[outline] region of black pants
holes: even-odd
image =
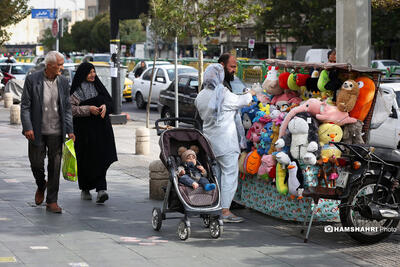
[[[28,152],[31,165],[31,169],[37,185],[40,190],[44,190],[46,185],[44,163],[47,151],[48,162],[47,169],[48,175],[47,190],[46,203],[52,203],[57,202],[58,198],[59,184],[60,173],[62,153],[62,137],[59,135],[43,135],[40,146],[33,145],[30,141],[29,143]]]

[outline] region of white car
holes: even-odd
[[[26,75],[29,70],[35,66],[35,64],[31,63],[0,63],[0,70],[4,73],[6,73],[12,77],[10,78],[15,78],[17,79],[24,80]]]
[[[400,64],[398,61],[394,60],[372,60],[371,63],[371,67],[374,68],[384,71],[388,71],[393,66],[399,67],[400,69]]]
[[[380,90],[383,95],[393,95],[394,98],[392,102],[392,106],[387,106],[383,103],[375,103],[375,109],[378,106],[384,106],[384,109],[388,111],[390,114],[383,122],[380,126],[374,129],[372,124],[369,133],[369,144],[378,147],[382,147],[396,149],[400,149],[400,112],[399,108],[400,102],[400,83],[380,83]]]
[[[139,61],[135,66],[132,71],[131,70],[128,74],[128,78],[132,80],[132,81],[136,78],[135,75],[136,70],[141,66],[141,61]],[[156,61],[155,64],[156,66],[167,65],[171,65],[173,64],[167,61]],[[153,61],[144,61],[145,65],[145,69],[150,68],[153,66]]]
[[[132,88],[132,99],[135,99],[137,107],[141,109],[145,108],[146,104],[149,100],[149,95],[150,83],[153,83],[151,99],[150,100],[151,103],[158,104],[160,91],[161,91],[167,88],[175,78],[175,66],[171,64],[172,65],[166,65],[156,66],[154,71],[155,75],[151,77],[152,72],[152,68],[149,68],[144,71],[140,77],[134,79],[134,82]],[[178,74],[191,73],[196,73],[199,71],[192,67],[183,65],[178,65]]]

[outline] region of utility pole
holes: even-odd
[[[364,66],[369,66],[371,59],[371,0],[336,0],[336,43],[337,63],[349,63],[353,65]]]

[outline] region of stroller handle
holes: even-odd
[[[160,123],[163,122],[168,125],[174,125],[175,123],[175,121],[181,122],[192,125],[193,127],[194,128],[200,131],[202,131],[202,127],[201,123],[197,120],[192,118],[186,117],[174,117],[172,118],[162,118],[155,121],[156,131],[157,129],[157,135],[161,135],[162,132],[168,129],[168,126],[166,127],[161,128]],[[173,127],[175,126],[170,126]]]

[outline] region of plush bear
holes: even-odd
[[[266,92],[271,95],[278,95],[282,93],[283,93],[283,89],[279,86],[279,82],[278,75],[279,77],[278,70],[279,69],[278,67],[270,66],[268,68],[267,76],[263,83],[262,87],[264,90]]]
[[[363,144],[365,143],[363,139],[362,138],[363,133],[362,132],[363,122],[362,122],[358,120],[354,123],[345,125],[344,127],[342,143],[343,142],[347,144]]]
[[[277,140],[275,144],[275,148],[283,148],[286,144],[290,144],[290,154],[293,159],[300,160],[307,164],[315,165],[317,157],[319,154],[320,149],[318,139],[318,123],[311,114],[305,112],[301,112],[291,119],[288,125],[288,134]],[[285,153],[280,151],[277,155],[277,160],[281,159],[284,155],[279,155],[279,153]]]
[[[357,101],[357,100],[359,93],[359,87],[357,83],[353,80],[348,80],[346,81],[345,81],[337,94],[337,98],[336,105],[340,111],[345,112],[351,112],[354,107]]]
[[[319,126],[318,132],[321,149],[321,157],[324,158],[332,158],[330,157],[334,156],[337,158],[341,157],[341,152],[335,145],[331,144],[328,143],[331,141],[336,142],[340,142],[343,136],[343,132],[340,126],[337,125],[332,123],[324,123]]]

